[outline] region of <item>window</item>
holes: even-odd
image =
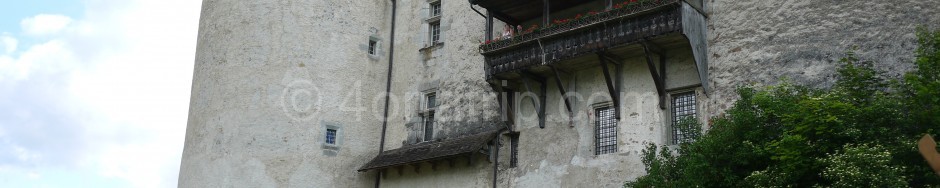
[[[335,145],[336,143],[336,136],[337,130],[335,129],[327,129],[326,134],[325,141],[328,145],[329,144]]]
[[[429,23],[430,27],[429,29],[430,33],[431,44],[433,45],[434,44],[439,43],[440,39],[440,22],[438,21],[434,21],[436,22]]]
[[[617,122],[615,110],[612,106],[603,106],[605,107],[596,108],[595,111],[596,118],[595,119],[595,155],[614,153],[618,151],[617,148],[618,141],[617,134]]]
[[[430,3],[430,17],[434,17],[442,15],[441,14],[441,2],[439,1],[437,2]]]
[[[368,53],[371,55],[376,55],[377,51],[376,52],[377,45],[377,41],[373,40],[370,39],[369,42],[368,49]]]
[[[424,141],[429,141],[433,139],[434,123],[434,119],[435,111],[437,106],[436,99],[436,93],[433,92],[425,94],[425,104],[423,112],[423,116],[424,120],[423,122],[424,126]]]
[[[519,134],[517,133],[511,135],[510,140],[510,148],[511,152],[510,159],[510,168],[514,168],[518,166],[518,154]]]
[[[431,46],[441,43],[441,22],[440,22],[442,14],[442,10],[441,1],[437,0],[438,1],[429,2],[428,17],[425,21],[428,25],[428,41],[429,39],[428,45]]]
[[[672,95],[671,107],[673,136],[673,143],[676,144],[690,142],[692,141],[691,138],[685,138],[680,130],[679,126],[682,121],[688,118],[695,118],[696,112],[696,100],[694,92],[686,92]]]

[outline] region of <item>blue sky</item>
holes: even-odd
[[[0,187],[176,187],[187,117],[196,39],[201,0],[0,0]]]

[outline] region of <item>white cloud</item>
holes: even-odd
[[[55,181],[56,176],[45,175],[52,169],[64,169],[78,178],[92,172],[105,178],[119,178],[135,187],[176,187],[186,125],[200,6],[201,1],[185,0],[95,0],[86,2],[84,16],[73,19],[66,16],[43,14],[24,19],[22,23],[23,31],[29,35],[43,35],[43,40],[35,44],[18,43],[17,39],[9,35],[0,36],[0,46],[6,54],[0,54],[0,99],[0,111],[13,113],[0,113],[0,159],[0,182],[4,181],[3,174],[11,172],[40,181]],[[24,47],[17,52],[17,45]]]
[[[31,35],[43,35],[56,34],[64,29],[72,22],[72,18],[67,16],[59,15],[44,14],[40,14],[33,17],[27,18],[21,21],[21,25],[25,33]]]
[[[0,35],[0,43],[2,43],[3,50],[4,54],[8,55],[11,54],[17,50],[18,43],[17,39],[12,37],[9,33],[5,33],[2,35]]]

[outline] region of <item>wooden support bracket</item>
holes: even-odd
[[[665,89],[664,81],[658,72],[652,58],[652,54],[648,44],[644,42],[645,43],[640,43],[643,45],[648,67],[650,72],[652,76],[658,93],[660,97],[659,105],[662,110],[666,108],[664,99],[666,94]]]
[[[619,120],[621,119],[620,114],[620,99],[619,90],[614,86],[619,84],[621,80],[614,80],[611,75],[608,65],[607,60],[602,53],[598,53],[598,58],[600,61],[600,65],[602,69],[608,91],[613,103],[614,109],[615,118]]]
[[[535,90],[530,85],[529,79],[537,81],[539,83],[540,89],[538,95],[538,99],[532,99],[532,103],[537,111],[537,113],[539,120],[539,127],[545,129],[545,106],[546,106],[545,102],[546,90],[547,86],[546,79],[540,76],[530,73],[526,72],[522,72],[523,78],[522,79],[527,91],[532,92]]]
[[[560,73],[559,72],[555,66],[550,65],[551,70],[553,71],[556,84],[561,95],[561,97],[564,101],[569,117],[569,126],[573,126],[573,114],[572,107],[563,84],[560,77]]]
[[[498,101],[500,109],[500,121],[509,125],[513,125],[511,110],[509,110],[511,101],[508,100],[508,93],[505,87],[507,84],[507,80],[496,80],[494,79],[489,82],[491,86],[497,93],[498,97]]]

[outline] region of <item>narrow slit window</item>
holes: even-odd
[[[376,55],[377,41],[373,40],[369,40],[368,53],[371,55]]]
[[[673,95],[671,103],[672,103],[672,115],[673,143],[677,144],[689,142],[693,141],[689,138],[684,137],[679,127],[680,124],[685,120],[689,118],[695,118],[696,112],[696,100],[694,92],[687,92]]]
[[[336,143],[336,138],[337,130],[333,129],[327,129],[326,133],[326,137],[325,141],[328,145],[329,144],[335,145]]]
[[[429,141],[433,140],[434,122],[435,111],[437,106],[436,99],[436,94],[432,92],[425,95],[425,100],[424,113],[422,114],[424,118],[424,131],[423,129],[424,135],[424,141]]]
[[[618,151],[617,146],[618,142],[617,133],[617,122],[614,108],[610,106],[605,106],[607,107],[596,108],[595,111],[596,116],[595,121],[595,155],[598,155],[611,153],[615,153]]]
[[[513,168],[518,166],[518,150],[519,140],[519,136],[520,135],[516,134],[510,137],[510,146],[511,154],[510,163],[510,167]]]
[[[434,114],[435,113],[431,112],[426,115],[425,121],[424,134],[425,132],[424,139],[426,141],[430,141],[433,139],[434,121]]]

